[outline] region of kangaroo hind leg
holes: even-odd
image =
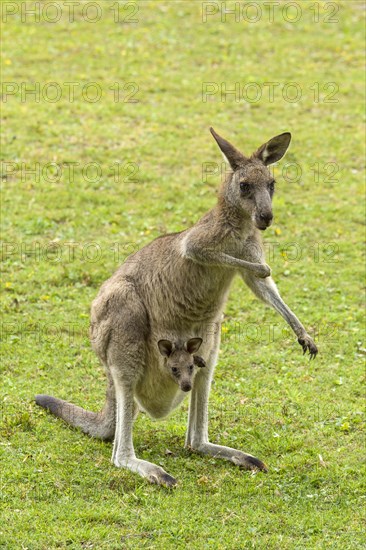
[[[127,300],[120,304],[120,308],[111,322],[113,329],[112,336],[109,340],[108,349],[106,354],[109,371],[112,378],[115,390],[116,406],[116,426],[112,457],[112,462],[118,467],[125,468],[137,473],[153,483],[170,487],[176,485],[176,480],[160,467],[154,464],[136,457],[133,442],[132,432],[134,419],[137,411],[137,405],[135,399],[135,389],[138,382],[146,374],[146,363],[149,359],[149,321],[144,306],[136,295],[130,293]]]
[[[122,376],[119,368],[112,366],[111,371],[114,381],[116,392],[116,426],[114,443],[112,457],[112,461],[115,466],[128,469],[147,479],[152,483],[169,487],[173,487],[177,483],[175,479],[166,472],[159,466],[147,461],[137,458],[134,450],[132,433],[133,425],[137,410],[136,403],[134,400],[134,391],[133,384]]]

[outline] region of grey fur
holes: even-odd
[[[270,268],[265,264],[260,232],[272,223],[272,178],[267,165],[280,159],[286,153],[291,137],[289,133],[282,134],[265,143],[249,159],[211,129],[213,135],[232,170],[219,192],[218,203],[192,227],[182,232],[160,237],[129,257],[110,279],[104,283],[92,305],[91,318],[91,340],[93,349],[106,367],[108,382],[106,405],[100,414],[92,413],[58,399],[47,396],[36,396],[37,403],[92,436],[107,439],[114,438],[112,460],[115,465],[135,471],[152,482],[169,486],[175,485],[177,481],[160,467],[135,457],[132,438],[132,425],[138,411],[143,410],[154,418],[162,418],[178,406],[186,394],[169,373],[169,362],[179,362],[178,357],[183,352],[181,369],[187,368],[189,351],[180,349],[177,356],[163,357],[157,343],[162,340],[187,343],[192,338],[201,338],[200,357],[206,368],[197,368],[186,386],[192,385],[186,446],[195,451],[228,460],[247,469],[266,469],[264,463],[249,454],[227,447],[211,444],[208,440],[208,401],[211,382],[218,354],[222,313],[233,278],[238,273],[254,294],[277,310],[293,329],[304,351],[315,357],[317,348],[299,320],[283,301],[270,275]]]

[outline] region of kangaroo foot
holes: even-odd
[[[229,461],[242,468],[249,470],[259,470],[267,473],[267,467],[261,460],[251,455],[229,447],[208,443],[203,443],[195,447],[191,447],[193,451],[203,454],[212,456],[216,458],[221,458]]]
[[[170,488],[174,487],[177,483],[177,480],[160,467],[150,462],[133,457],[129,458],[117,457],[112,462],[118,467],[125,468],[137,473],[152,483]]]

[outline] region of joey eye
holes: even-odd
[[[177,374],[178,373],[178,369],[176,367],[172,367],[172,370],[173,374]]]
[[[250,190],[250,185],[248,183],[244,182],[240,182],[240,189],[243,195],[244,194],[249,194]]]
[[[192,365],[191,364],[188,368],[190,373],[193,371],[194,366]]]
[[[273,181],[268,184],[268,188],[271,194],[274,192],[275,186],[275,181]]]

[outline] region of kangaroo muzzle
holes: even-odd
[[[187,392],[191,391],[192,387],[192,384],[190,382],[186,381],[182,381],[180,384],[180,389],[185,392]]]
[[[264,230],[272,224],[273,219],[273,215],[271,211],[267,211],[269,212],[260,212],[256,214],[255,218],[255,222],[258,229],[263,230]]]

